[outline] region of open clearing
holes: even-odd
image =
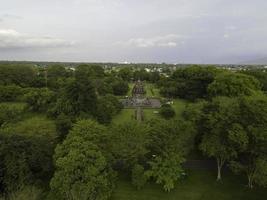
[[[148,183],[144,188],[140,190],[136,190],[131,184],[130,180],[124,177],[120,177],[117,187],[114,192],[112,200],[263,200],[267,199],[267,194],[266,189],[259,189],[255,188],[252,190],[248,189],[244,184],[246,182],[245,178],[240,178],[229,173],[227,174],[223,174],[223,180],[221,184],[215,181],[216,176],[216,172],[204,170],[195,170],[188,172],[188,177],[180,182],[175,188],[175,189],[168,193],[163,191],[161,186],[156,184]]]

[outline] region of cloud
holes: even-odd
[[[12,29],[0,29],[0,47],[1,49],[20,48],[47,48],[66,47],[71,46],[75,44],[74,42],[70,42],[62,39],[44,36],[33,36],[20,33]]]
[[[9,14],[1,14],[0,17],[0,22],[5,21],[10,19],[13,20],[18,20],[22,19],[22,17],[17,15]]]
[[[227,39],[231,36],[227,33],[226,33],[222,36],[226,39]]]
[[[121,41],[116,44],[118,44],[127,46],[131,46],[143,48],[154,47],[175,47],[179,44],[183,44],[186,37],[184,36],[179,35],[175,34],[168,34],[170,35],[161,36],[157,36],[149,38],[132,38],[127,41]]]

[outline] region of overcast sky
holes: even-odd
[[[0,0],[0,60],[80,61],[93,62],[156,62],[179,63],[237,63],[250,60],[267,57],[267,0]]]

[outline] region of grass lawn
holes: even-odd
[[[188,171],[188,177],[176,185],[175,189],[168,193],[163,191],[161,186],[156,184],[152,183],[147,184],[142,190],[137,190],[133,187],[128,179],[124,177],[120,177],[118,181],[117,187],[114,192],[112,200],[263,200],[267,199],[267,189],[259,189],[255,188],[251,190],[245,187],[246,180],[241,177],[230,174],[223,174],[223,182],[218,184],[215,180],[216,176],[214,172],[203,170]]]
[[[127,93],[127,96],[132,96],[132,90],[134,85],[135,84],[130,82],[128,85],[129,85],[129,89]]]
[[[181,116],[186,107],[187,103],[185,100],[179,99],[175,99],[173,100],[173,104],[172,106],[174,109],[176,113],[177,118],[178,117],[182,117]]]
[[[112,123],[117,124],[121,124],[126,123],[131,120],[133,119],[131,118],[135,115],[134,114],[135,109],[122,109],[120,113],[117,115],[113,117],[112,122]]]
[[[159,90],[159,89],[155,87],[155,85],[150,83],[146,83],[145,86],[146,96],[149,97],[160,97]]]
[[[160,118],[161,116],[160,117],[159,113],[154,113],[154,111],[158,111],[159,112],[159,109],[145,109],[143,110],[144,112],[144,116],[145,120],[148,120],[154,118]]]

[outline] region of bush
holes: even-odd
[[[160,113],[160,114],[163,118],[168,119],[173,118],[175,116],[175,112],[174,110],[170,105],[166,104],[164,105],[162,105],[162,106],[159,113]]]
[[[33,89],[26,94],[25,95],[24,97],[26,102],[28,103],[30,110],[35,111],[43,112],[48,110],[49,105],[53,102],[54,94],[55,93],[45,88],[41,88],[43,89]]]
[[[22,95],[22,88],[18,86],[14,85],[10,85],[6,86],[0,86],[0,101],[3,102],[18,101],[20,96]]]
[[[138,164],[137,164],[133,167],[132,172],[132,184],[138,189],[139,189],[143,188],[146,183],[147,179],[145,175],[144,174],[144,170],[143,166],[142,166]]]
[[[128,83],[124,81],[123,81],[118,80],[112,83],[112,87],[114,95],[126,95],[129,89]]]
[[[8,122],[14,121],[18,119],[24,111],[25,109],[25,104],[21,103],[0,103],[0,126],[5,123]]]
[[[40,200],[42,196],[43,195],[41,190],[34,186],[25,186],[18,190],[9,194],[8,197],[6,197],[0,198],[0,200]]]
[[[72,125],[72,121],[71,120],[69,116],[68,118],[68,116],[64,114],[60,114],[56,119],[56,128],[59,135],[59,140],[62,141],[65,139]]]

